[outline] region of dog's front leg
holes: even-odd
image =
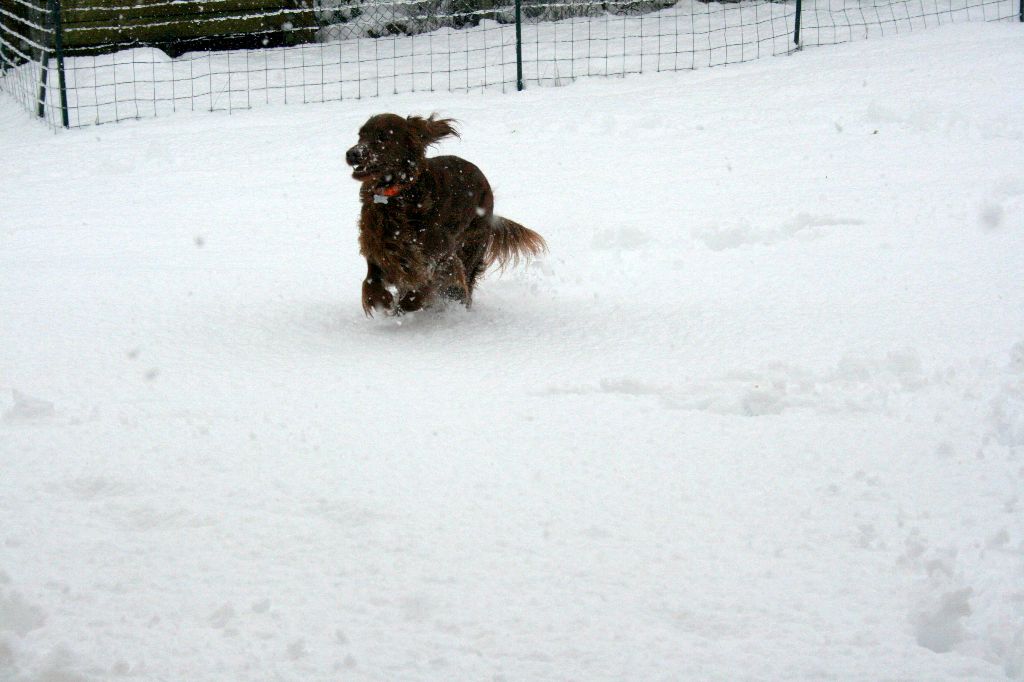
[[[402,312],[415,312],[429,305],[433,296],[433,289],[429,286],[424,286],[419,289],[406,292],[399,301],[399,310]]]
[[[385,312],[391,312],[394,307],[394,299],[392,294],[386,287],[381,267],[367,260],[367,273],[362,286],[362,302],[364,313],[368,316],[372,316],[375,310],[381,310]]]

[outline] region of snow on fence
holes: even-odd
[[[52,126],[75,127],[189,110],[236,110],[266,103],[319,102],[415,91],[506,90],[560,84],[579,78],[698,68],[740,62],[789,52],[798,46],[831,44],[961,21],[1024,20],[1019,0],[809,0],[714,2],[695,0],[572,0],[565,2],[482,0],[295,0],[134,0],[63,0],[6,0],[0,4],[0,88]]]

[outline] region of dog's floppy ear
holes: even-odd
[[[433,114],[428,118],[417,116],[410,116],[406,119],[412,133],[421,147],[425,148],[448,136],[459,136],[454,119],[442,119],[436,118],[437,114]]]

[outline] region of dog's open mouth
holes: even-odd
[[[364,180],[374,176],[376,174],[374,170],[363,164],[357,164],[352,167],[352,178],[359,180]]]

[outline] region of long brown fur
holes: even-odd
[[[367,316],[378,310],[391,314],[416,311],[446,297],[470,306],[474,287],[487,268],[495,264],[502,268],[524,257],[536,256],[546,250],[545,240],[534,231],[493,213],[494,195],[484,174],[474,164],[455,156],[426,157],[426,148],[444,138],[459,135],[451,119],[381,114],[370,118],[359,131],[359,143],[346,152],[346,161],[353,169],[353,177],[361,182],[360,195],[362,205],[359,223],[359,247],[367,262],[367,274],[362,287],[362,304]]]
[[[502,270],[511,262],[513,266],[518,265],[521,256],[537,256],[546,250],[546,243],[540,235],[516,222],[496,215],[492,226],[493,230],[491,239],[484,256],[485,268],[497,263]]]

